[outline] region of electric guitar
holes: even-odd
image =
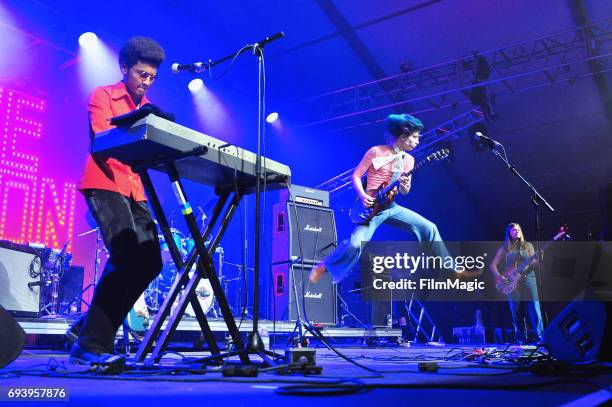
[[[496,288],[505,295],[508,295],[515,291],[521,279],[525,278],[527,274],[531,271],[530,264],[532,261],[538,258],[538,254],[536,252],[535,254],[526,259],[502,273],[501,276],[496,283]],[[543,252],[554,242],[564,239],[568,234],[569,230],[567,225],[562,225],[558,233],[540,250]]]
[[[356,224],[365,224],[368,222],[394,200],[398,192],[399,184],[399,179],[389,184],[383,183],[377,190],[370,194],[375,200],[374,204],[368,208],[364,207],[359,196],[354,203],[349,212],[349,216],[352,222]],[[443,148],[429,155],[423,160],[417,163],[411,170],[401,174],[401,176],[410,176],[424,165],[431,162],[441,160],[447,158],[449,154],[449,149]]]

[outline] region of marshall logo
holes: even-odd
[[[321,227],[314,227],[309,224],[307,224],[304,228],[305,231],[309,231],[319,233],[321,233],[323,229],[322,225]]]
[[[322,299],[322,293],[313,293],[309,291],[307,291],[304,295],[305,298],[320,299]]]

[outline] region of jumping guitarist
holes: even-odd
[[[540,341],[543,331],[543,325],[537,288],[537,282],[533,267],[537,265],[538,261],[532,244],[525,241],[521,226],[517,223],[511,223],[506,227],[504,245],[498,249],[490,265],[490,270],[496,280],[496,285],[500,287],[508,283],[507,271],[520,265],[524,265],[520,271],[523,276],[520,280],[516,289],[510,292],[507,296],[511,313],[515,335],[515,342],[520,343],[536,343]],[[499,269],[502,264],[505,271],[503,275]]]
[[[372,207],[375,203],[374,195],[379,188],[399,180],[399,187],[389,192],[393,197],[398,193],[407,194],[411,187],[411,176],[403,176],[415,167],[415,159],[408,153],[417,147],[423,125],[419,119],[407,114],[390,114],[385,121],[389,144],[373,146],[368,150],[355,170],[352,177],[353,186],[365,208]],[[361,244],[370,240],[378,227],[384,223],[397,227],[407,232],[415,234],[419,241],[424,242],[443,241],[435,224],[413,211],[398,205],[393,199],[389,199],[372,218],[356,226],[349,240],[344,242],[328,257],[311,271],[309,278],[315,284],[326,272],[330,273],[335,284],[340,282],[357,262],[361,253]],[[448,256],[443,244],[433,245],[431,255]],[[367,173],[367,184],[365,188],[362,184],[362,176]]]

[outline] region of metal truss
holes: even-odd
[[[313,128],[322,133],[338,131],[379,121],[390,113],[404,112],[417,113],[448,108],[454,108],[463,103],[474,103],[470,98],[476,90],[487,93],[488,97],[505,93],[516,92],[566,81],[572,83],[582,78],[612,70],[612,17],[599,22],[481,53],[475,52],[471,55],[455,59],[448,62],[315,96],[297,103],[299,111],[306,112],[307,118],[296,128]],[[588,63],[598,60],[602,71],[594,73]]]
[[[413,337],[409,338],[410,342],[417,343],[420,341],[424,341],[428,343],[432,342],[443,343],[444,341],[437,326],[427,311],[424,304],[419,300],[414,298],[414,292],[409,301],[405,301],[403,305],[408,316],[407,323],[411,326],[414,333]]]
[[[446,143],[456,139],[466,134],[469,128],[474,125],[485,120],[484,114],[478,109],[473,109],[454,118],[423,134],[419,146],[412,154],[417,160],[429,154],[439,147],[442,143]],[[347,189],[351,184],[352,174],[356,167],[354,167],[318,185],[316,188],[328,191],[332,193],[338,192]]]
[[[70,58],[60,66],[60,69],[65,69],[75,64],[79,61],[79,55],[73,51],[60,46],[59,45],[28,32],[0,21],[0,32],[4,29],[15,33],[22,36],[28,43],[23,45],[27,50],[39,46],[46,46]]]

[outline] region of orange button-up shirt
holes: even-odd
[[[134,173],[129,165],[123,163],[114,158],[95,158],[90,153],[87,158],[83,175],[78,190],[93,189],[102,189],[117,192],[127,197],[131,197],[137,201],[146,201],[144,187],[138,174]],[[137,109],[123,82],[119,82],[113,85],[99,87],[95,89],[89,97],[88,104],[90,135],[92,140],[94,134],[111,129],[110,118],[125,114]],[[145,96],[140,104],[145,104],[149,102]]]

